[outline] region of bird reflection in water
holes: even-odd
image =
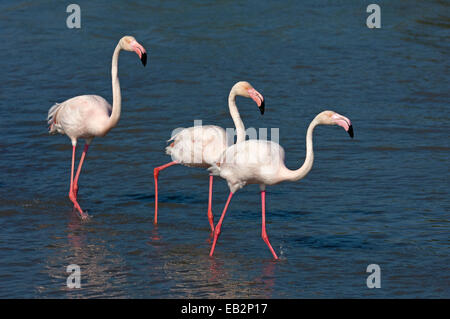
[[[78,216],[76,211],[73,211],[68,221],[66,233],[66,240],[62,237],[55,237],[56,241],[52,253],[48,257],[45,268],[48,275],[52,280],[53,284],[46,286],[49,288],[41,289],[41,293],[51,295],[55,294],[54,290],[59,291],[66,291],[66,298],[86,298],[107,296],[112,297],[126,297],[123,292],[113,288],[126,286],[127,275],[124,260],[113,251],[110,250],[104,240],[102,240],[102,232],[107,231],[103,228],[99,228],[99,224],[92,220],[88,223],[82,222]],[[66,267],[74,263],[80,267],[81,277],[81,289],[71,289],[66,286],[67,277],[71,274],[66,273]]]

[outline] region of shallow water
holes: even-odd
[[[78,1],[82,11],[82,28],[76,31],[66,28],[66,4],[49,1],[3,1],[0,5],[0,70],[0,126],[2,131],[0,163],[0,298],[76,298],[83,297],[154,298],[302,298],[363,297],[412,298],[450,297],[449,258],[449,210],[449,32],[448,3],[441,1],[376,2],[382,7],[382,29],[372,31],[365,26],[367,4],[355,1],[287,1],[262,4],[259,0],[234,3],[226,0],[207,4],[201,1],[180,2],[116,1]],[[233,127],[226,104],[229,90],[237,80],[249,80],[266,98],[266,113],[262,118],[252,101],[240,98],[237,102],[247,128],[278,128],[288,167],[298,168],[304,159],[306,127],[315,114],[329,108],[351,118],[356,134],[352,141],[342,129],[322,126],[315,131],[315,164],[310,174],[303,180],[267,188],[267,229],[272,244],[281,259],[275,263],[260,236],[261,220],[259,186],[249,186],[238,192],[231,202],[213,258],[209,258],[210,241],[207,208],[208,176],[200,169],[173,166],[160,174],[159,225],[153,226],[154,195],[153,168],[171,160],[163,151],[173,128],[192,126],[194,119],[224,127]],[[134,54],[122,52],[119,67],[124,109],[118,127],[92,143],[80,180],[79,203],[93,218],[83,224],[72,210],[68,196],[71,146],[66,136],[48,136],[46,126],[47,110],[55,103],[80,94],[98,94],[111,101],[110,67],[112,51],[123,34],[133,34],[149,51],[148,65],[144,69]],[[217,222],[227,197],[227,186],[223,180],[215,179],[213,211]],[[81,289],[66,288],[66,266],[77,263],[81,268]],[[366,266],[377,263],[381,268],[381,289],[366,288]]]

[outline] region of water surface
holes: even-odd
[[[449,61],[449,5],[444,1],[377,1],[382,9],[382,29],[370,31],[365,24],[367,3],[356,1],[242,1],[238,3],[224,0],[206,4],[202,1],[78,1],[82,11],[82,28],[76,31],[66,28],[66,4],[49,1],[3,1],[0,5],[0,83],[0,150],[0,297],[5,298],[317,298],[410,298],[450,297],[449,258]],[[267,229],[272,244],[281,259],[275,263],[260,236],[261,220],[259,186],[252,185],[238,192],[231,203],[213,259],[208,256],[211,243],[207,216],[208,174],[200,169],[172,167],[160,173],[160,210],[158,227],[153,225],[154,196],[153,168],[171,160],[163,151],[173,128],[192,126],[195,119],[227,128],[233,126],[226,104],[229,90],[236,81],[249,80],[266,98],[266,114],[262,117],[252,101],[240,98],[237,102],[246,127],[279,128],[281,144],[286,150],[286,165],[293,170],[304,161],[306,127],[315,115],[328,108],[350,117],[356,132],[352,141],[342,129],[322,126],[315,131],[315,163],[312,172],[303,180],[267,188]],[[121,53],[119,69],[123,101],[123,113],[118,126],[105,137],[94,140],[80,178],[79,204],[93,217],[87,224],[79,221],[68,198],[71,146],[68,137],[47,135],[45,119],[49,108],[55,103],[80,94],[98,94],[111,101],[110,65],[112,52],[120,36],[132,34],[148,49],[150,59],[145,69],[133,53]],[[226,182],[215,179],[213,211],[217,222],[228,194]],[[78,263],[82,273],[82,289],[66,288],[66,266]],[[382,273],[382,289],[366,288],[366,266],[378,263]]]

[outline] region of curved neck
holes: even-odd
[[[237,139],[236,143],[242,142],[245,141],[245,135],[246,137],[245,129],[244,125],[240,117],[240,115],[237,108],[236,101],[236,94],[233,88],[230,92],[228,100],[230,114],[233,120],[236,130]]]
[[[314,160],[313,141],[313,133],[314,129],[318,124],[315,118],[310,124],[307,131],[306,140],[306,156],[305,160],[303,164],[300,168],[296,170],[292,170],[286,169],[285,180],[294,181],[300,180],[308,174],[311,169],[313,165]]]
[[[120,42],[116,47],[112,59],[111,73],[112,79],[112,85],[113,97],[112,112],[109,121],[108,130],[115,126],[118,122],[120,118],[121,110],[121,95],[120,84],[118,76],[118,61],[120,52],[122,48],[121,49]]]

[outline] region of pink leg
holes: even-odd
[[[207,214],[211,229],[211,232],[214,232],[214,227],[212,209],[212,195],[213,179],[213,175],[210,175],[209,192],[208,206],[208,210]]]
[[[87,214],[83,212],[76,199],[76,196],[74,192],[73,186],[74,168],[75,156],[76,146],[73,146],[72,158],[71,169],[71,177],[70,186],[69,197],[72,202],[73,202],[75,208],[77,209],[80,214],[81,219],[85,219],[89,216]]]
[[[277,260],[278,258],[269,241],[269,239],[266,232],[265,217],[265,191],[261,191],[262,209],[262,238],[269,248],[275,259]]]
[[[173,165],[178,164],[177,162],[173,161],[161,166],[154,168],[154,172],[155,192],[155,207],[154,224],[157,224],[158,203],[158,180],[159,172],[164,169]]]
[[[89,146],[88,144],[85,144],[83,152],[79,163],[78,167],[73,184],[73,189],[75,196],[75,198],[77,198],[78,190],[78,181],[81,171],[82,166],[86,155],[88,150]]]
[[[215,247],[218,237],[220,233],[221,226],[226,212],[228,208],[230,202],[233,195],[233,194],[234,193],[230,192],[229,196],[223,211],[220,219],[215,228],[214,233],[214,240],[211,248],[210,255],[211,256],[213,255]]]

